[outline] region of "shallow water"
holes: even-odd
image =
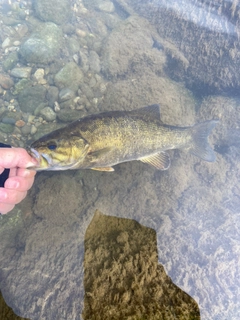
[[[160,171],[138,161],[117,165],[112,173],[83,170],[38,173],[33,186],[26,199],[7,215],[0,218],[0,289],[6,302],[17,315],[30,319],[209,319],[217,320],[236,319],[240,317],[239,289],[240,285],[239,272],[240,209],[239,190],[240,160],[239,145],[239,85],[238,62],[239,7],[235,1],[155,1],[122,0],[108,1],[59,1],[58,6],[50,1],[8,1],[0,0],[0,121],[0,141],[22,147],[46,133],[88,114],[113,110],[130,110],[157,103],[161,104],[161,118],[164,123],[186,127],[205,120],[220,119],[209,140],[216,152],[217,160],[213,163],[207,163],[185,151],[170,151],[172,163],[168,171]],[[1,319],[14,319],[3,307],[0,313]]]

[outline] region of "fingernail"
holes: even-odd
[[[38,162],[37,160],[35,161],[29,162],[26,164],[26,168],[30,168],[36,166]]]
[[[5,186],[6,188],[15,189],[19,187],[19,182],[17,181],[8,180],[7,182],[6,180]]]

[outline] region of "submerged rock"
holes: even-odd
[[[17,67],[19,68],[15,68],[11,70],[11,74],[13,77],[22,78],[29,78],[31,73],[32,68],[30,67]]]
[[[59,98],[61,102],[66,101],[72,99],[75,95],[73,91],[67,88],[62,89],[59,93]]]
[[[0,86],[4,89],[10,89],[14,84],[13,80],[8,75],[0,73]]]
[[[158,255],[161,262],[161,251],[158,252],[156,234],[155,230],[144,226],[133,220],[109,216],[103,214],[97,210],[85,234],[84,279],[85,292],[90,293],[84,297],[84,302],[83,319],[109,320],[113,320],[112,313],[108,310],[114,310],[115,319],[191,319],[200,320],[200,312],[196,301],[174,284],[171,279],[166,273],[162,265],[158,263]]]
[[[54,60],[59,54],[60,50],[62,46],[63,38],[63,34],[60,28],[56,24],[48,22],[41,25],[37,29],[23,44],[20,49],[20,54],[23,59],[30,63],[41,63],[46,64]]]
[[[28,87],[22,90],[19,95],[18,97],[18,101],[20,106],[20,109],[25,112],[33,113],[40,103],[44,102],[46,94],[46,88],[40,85],[38,85],[34,87]]]
[[[77,65],[77,64],[73,62],[69,62],[57,73],[54,80],[56,85],[59,89],[68,88],[74,91],[77,91],[79,87],[83,80],[83,74],[81,70]]]
[[[101,2],[98,6],[98,8],[101,12],[102,11],[109,13],[113,13],[115,9],[114,4],[110,1],[105,1]]]
[[[166,62],[166,56],[164,52],[154,48],[154,38],[158,37],[156,30],[144,19],[133,15],[116,26],[106,40],[102,50],[102,69],[105,74],[113,77],[126,75],[130,70],[141,70],[144,65],[158,74],[163,73],[163,68]]]
[[[18,60],[18,55],[16,51],[14,51],[10,53],[2,62],[3,69],[6,71],[10,70],[17,64]]]
[[[53,86],[49,86],[47,93],[47,96],[46,97],[48,101],[48,103],[52,108],[54,105],[55,101],[59,100],[58,99],[59,91],[57,87]]]
[[[31,81],[28,79],[24,78],[20,80],[15,84],[15,85],[13,93],[14,95],[18,95],[20,92],[26,88],[31,86]]]
[[[80,119],[83,114],[83,112],[82,111],[67,109],[63,110],[61,110],[57,113],[57,117],[60,121],[65,122],[70,122]]]
[[[94,73],[99,73],[101,69],[100,61],[99,56],[96,52],[92,50],[91,52],[90,50],[89,57],[89,64],[91,71],[96,72]]]
[[[71,1],[65,0],[58,0],[56,4],[56,0],[35,0],[34,3],[34,9],[38,18],[44,21],[50,21],[60,25],[64,23],[69,19],[71,11],[70,2]]]
[[[14,129],[14,125],[10,124],[2,123],[0,123],[0,131],[1,131],[5,133],[12,133]]]
[[[236,1],[221,0],[217,1],[186,0],[163,0],[160,2],[157,0],[127,0],[117,2],[124,3],[126,9],[133,10],[150,21],[149,22],[156,27],[158,34],[172,42],[185,57],[189,63],[189,68],[184,68],[180,65],[176,65],[174,56],[169,55],[170,61],[169,66],[167,70],[171,76],[185,82],[190,87],[196,90],[199,95],[199,90],[205,94],[222,91],[235,90],[238,94],[240,86],[240,77],[239,68],[240,58],[239,25],[240,21],[239,12],[239,6]]]
[[[56,114],[50,107],[46,107],[44,108],[40,111],[40,115],[47,121],[54,121],[56,118]]]

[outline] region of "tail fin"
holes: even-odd
[[[218,122],[218,120],[209,120],[211,121],[206,121],[198,124],[192,127],[191,129],[193,142],[191,147],[189,151],[193,154],[197,156],[206,161],[213,162],[214,162],[216,158],[213,150],[210,146],[208,142],[208,137],[212,130]]]

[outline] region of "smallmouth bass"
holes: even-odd
[[[38,171],[45,170],[91,169],[101,171],[114,171],[113,166],[120,163],[134,160],[138,160],[152,165],[159,170],[167,170],[170,165],[170,157],[166,151],[172,149],[187,149],[193,154],[206,161],[213,162],[215,159],[215,155],[207,140],[210,133],[219,120],[212,120],[203,122],[190,127],[180,127],[163,124],[160,119],[160,112],[159,105],[152,105],[137,110],[129,111],[110,111],[84,117],[69,124],[65,127],[56,130],[42,137],[31,144],[28,150],[29,153],[38,160],[38,164],[34,169]]]

